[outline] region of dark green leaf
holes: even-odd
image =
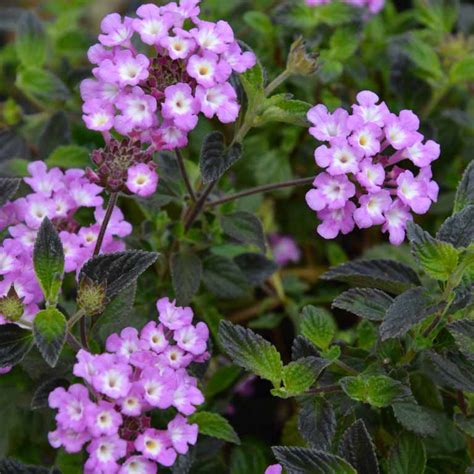
[[[10,458],[7,458],[0,460],[0,473],[3,474],[61,474],[59,470],[54,468],[48,468],[40,466],[27,465],[17,460]]]
[[[360,260],[358,261],[348,262],[331,269],[320,277],[324,280],[335,280],[345,282],[355,286],[368,287],[372,287],[392,293],[398,294],[403,292],[410,288],[420,284],[418,277],[413,269],[402,263],[391,260]]]
[[[90,164],[89,150],[84,147],[76,145],[61,145],[56,148],[49,156],[46,161],[46,162],[49,167],[77,168],[84,168]]]
[[[271,122],[282,122],[297,125],[304,127],[308,127],[308,120],[306,116],[308,111],[311,107],[311,105],[303,101],[299,100],[288,99],[282,98],[282,100],[276,101],[272,97],[266,100],[263,104],[264,109],[261,115],[257,118],[256,125],[262,125]]]
[[[319,357],[320,354],[316,347],[306,338],[299,335],[293,340],[292,349],[292,360],[297,360],[301,358],[311,356],[315,357]]]
[[[31,10],[27,10],[20,16],[17,27],[17,37],[15,42],[16,52],[21,62],[24,66],[40,66],[45,62],[46,56],[46,41],[47,39],[45,31],[41,22],[35,14]]]
[[[459,349],[465,356],[474,361],[474,320],[458,320],[448,325],[447,328],[451,334],[454,338]]]
[[[218,335],[219,341],[226,353],[230,356],[234,363],[252,372],[261,377],[271,381],[277,388],[281,381],[283,366],[280,355],[276,348],[269,342],[257,334],[250,330],[234,324],[228,321],[221,321]]]
[[[426,454],[424,445],[421,439],[415,435],[410,433],[403,433],[398,441],[397,445],[391,450],[387,464],[388,468],[388,474],[423,474],[426,466]]]
[[[463,431],[465,433],[472,438],[474,438],[474,417],[467,417],[460,413],[456,413],[454,416],[454,421],[457,427]]]
[[[301,334],[316,346],[321,349],[326,350],[332,342],[337,330],[335,322],[331,314],[323,308],[319,308],[312,306],[307,306],[303,308],[301,315]]]
[[[52,304],[56,303],[59,291],[61,287],[64,271],[64,256],[63,245],[55,228],[49,219],[45,217],[41,225],[37,235],[34,247],[33,258],[35,273],[46,300]]]
[[[206,399],[214,397],[215,395],[224,391],[228,389],[235,381],[241,373],[241,369],[234,365],[227,365],[219,368],[206,383],[205,392]]]
[[[180,253],[178,254],[173,254],[171,258],[171,273],[173,285],[179,306],[188,304],[199,289],[202,275],[202,264],[200,259],[197,255],[189,253]]]
[[[449,359],[431,350],[427,355],[430,362],[436,374],[444,385],[454,389],[474,392],[474,364],[462,360],[458,357],[452,357]]]
[[[268,259],[263,255],[255,253],[243,253],[234,258],[234,261],[240,269],[242,273],[252,285],[258,285],[264,283],[279,267],[272,261]]]
[[[459,212],[448,218],[442,225],[437,234],[438,239],[452,244],[455,248],[464,247],[468,247],[474,240],[474,206],[471,205],[466,207]]]
[[[49,71],[44,70],[37,67],[32,66],[21,70],[20,70],[17,76],[15,84],[27,97],[34,101],[38,101],[42,103],[48,103],[52,101],[65,101],[70,97],[70,93],[67,87],[56,75]]]
[[[33,327],[33,331],[36,345],[45,360],[51,367],[55,367],[66,339],[67,331],[67,323],[63,314],[55,308],[50,307],[39,312],[34,319]]]
[[[336,429],[336,420],[334,411],[329,401],[321,397],[316,397],[308,397],[302,401],[300,410],[298,416],[298,428],[300,433],[311,448],[314,448],[325,452],[330,446]]]
[[[13,197],[17,191],[21,182],[21,179],[15,178],[0,178],[0,207],[7,203]]]
[[[387,310],[393,302],[393,298],[384,292],[380,290],[368,288],[354,288],[343,293],[333,301],[332,306],[341,309],[343,309],[365,319],[373,321],[381,321],[385,316]]]
[[[203,142],[200,157],[200,166],[202,178],[204,183],[209,183],[217,180],[241,157],[242,151],[241,145],[237,143],[233,144],[228,148],[226,150],[223,133],[215,131],[207,135]]]
[[[420,406],[414,402],[408,401],[406,402],[398,402],[393,404],[392,407],[396,418],[401,425],[407,430],[415,433],[421,436],[434,435],[437,430],[436,418],[432,415],[437,413],[428,408]]]
[[[48,408],[48,398],[50,393],[55,389],[59,387],[63,387],[65,388],[69,386],[69,380],[62,378],[52,378],[54,379],[47,380],[39,385],[35,391],[31,403],[31,408],[33,409]]]
[[[98,283],[106,283],[107,292],[107,297],[111,298],[132,284],[145,271],[155,262],[158,257],[158,253],[133,250],[97,256],[85,263],[80,272],[80,280],[85,276]]]
[[[220,415],[216,413],[202,411],[195,413],[188,418],[190,423],[196,423],[199,427],[199,433],[240,445],[240,441],[238,435],[228,421]]]
[[[379,474],[379,469],[374,445],[371,437],[363,421],[359,419],[350,426],[343,434],[339,447],[339,455],[351,464],[356,469],[358,473],[371,474]]]
[[[380,327],[380,334],[383,340],[404,335],[409,331],[411,327],[419,323],[436,312],[437,307],[432,304],[428,291],[422,287],[419,287],[411,289],[396,297],[387,311],[386,315]]]
[[[0,161],[5,160],[9,160],[13,158],[28,158],[30,154],[26,140],[22,136],[11,129],[2,129],[0,132]]]
[[[38,149],[39,147],[39,156],[45,159],[53,153],[60,147],[64,145],[68,145],[71,141],[71,132],[68,117],[64,111],[60,110],[52,115],[47,122],[39,138]],[[54,166],[66,167],[70,167],[71,165],[69,160],[64,162],[61,164],[57,164]]]
[[[15,324],[9,324],[0,325],[0,367],[7,367],[12,366],[20,362],[30,350],[33,344],[33,335],[31,331],[22,328]]]
[[[265,239],[262,225],[259,219],[254,215],[250,213],[242,211],[239,211],[234,213],[221,216],[221,225],[224,233],[241,243],[257,245],[263,253],[265,250]]]
[[[469,205],[474,205],[474,159],[468,166],[465,171],[457,189],[453,210],[454,215],[459,212]]]
[[[238,298],[243,296],[248,292],[249,288],[248,280],[242,272],[237,264],[233,261],[227,258],[214,255],[211,255],[203,261],[203,282],[207,289],[214,294],[219,297],[226,299]]]

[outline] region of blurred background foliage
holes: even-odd
[[[290,43],[302,34],[311,50],[319,54],[320,67],[315,77],[292,77],[280,89],[312,104],[323,103],[329,108],[350,106],[359,90],[371,89],[385,100],[391,110],[412,109],[422,116],[422,133],[441,144],[441,157],[434,165],[434,175],[441,189],[439,202],[420,220],[425,229],[433,231],[450,212],[455,189],[462,172],[471,159],[474,146],[474,4],[452,0],[387,1],[383,12],[367,20],[361,11],[340,3],[314,8],[307,7],[302,0],[202,0],[203,17],[211,20],[224,19],[230,22],[238,38],[255,50],[270,80],[284,70]],[[43,159],[51,166],[87,167],[91,150],[103,144],[101,135],[86,129],[81,119],[80,81],[91,74],[86,52],[96,40],[101,18],[109,12],[131,13],[143,2],[130,0],[1,0],[0,11],[0,174],[23,176],[30,160]],[[340,289],[317,279],[329,266],[362,256],[411,260],[407,247],[392,248],[378,229],[357,231],[333,241],[324,241],[315,234],[316,218],[303,201],[305,189],[287,189],[268,194],[249,197],[221,207],[220,213],[243,210],[257,213],[267,234],[274,232],[294,235],[304,254],[300,262],[276,273],[268,283],[252,291],[245,289],[230,301],[213,288],[202,288],[193,304],[214,332],[221,317],[261,330],[287,357],[296,316],[305,303],[328,306]],[[207,386],[208,403],[215,411],[228,412],[231,421],[244,441],[240,447],[222,451],[219,442],[209,441],[198,453],[196,472],[221,472],[227,465],[234,474],[262,473],[269,459],[269,443],[296,444],[292,402],[272,399],[264,382],[254,385],[252,398],[235,394],[232,387],[243,378],[240,371],[224,365],[217,356],[211,361]],[[128,245],[163,252],[155,274],[142,278],[137,295],[137,307],[123,314],[129,324],[137,325],[154,316],[152,306],[158,295],[174,293],[165,258],[174,239],[180,239],[183,247],[201,245],[203,232],[194,230],[185,236],[177,221],[184,193],[174,161],[165,155],[159,157],[160,186],[156,197],[143,203],[123,197],[120,205],[136,229]],[[32,395],[48,371],[36,361],[29,361],[0,379],[0,456],[9,455],[34,464],[59,465],[64,473],[80,472],[80,456],[67,456],[48,447],[46,433],[52,425],[52,413],[46,409],[29,411]],[[316,144],[303,127],[265,125],[251,131],[244,143],[244,156],[223,179],[221,189],[229,191],[316,174],[312,154]],[[210,212],[205,217],[206,244],[211,255],[234,256],[251,247],[226,241],[218,218]],[[229,137],[233,129],[202,119],[184,153],[192,179],[199,179],[199,151],[204,135],[218,127]],[[336,312],[342,339],[352,337],[355,320],[344,312]],[[63,303],[67,306],[67,291]]]

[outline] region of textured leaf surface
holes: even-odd
[[[15,324],[9,324],[0,325],[0,367],[5,367],[12,366],[20,362],[29,351],[33,344],[33,335],[31,331],[22,328]]]
[[[284,394],[287,396],[293,396],[304,393],[307,390],[313,385],[322,369],[317,364],[319,359],[309,357],[291,362],[283,368],[282,376],[284,387]]]
[[[424,445],[420,438],[413,434],[409,433],[404,433],[401,436],[397,444],[390,453],[387,465],[389,474],[423,474],[426,466],[426,453]]]
[[[48,399],[49,395],[55,388],[59,387],[63,387],[65,388],[69,386],[68,380],[63,378],[54,378],[45,381],[38,386],[33,395],[31,403],[31,408],[33,409],[48,408]]]
[[[474,205],[474,160],[469,164],[464,173],[460,183],[457,189],[453,210],[454,215],[459,212],[469,205]]]
[[[46,34],[43,25],[37,16],[31,11],[25,11],[20,17],[17,26],[17,37],[15,42],[16,52],[22,64],[26,66],[41,66],[44,62],[46,58]]]
[[[197,255],[189,253],[180,253],[176,254],[173,254],[171,260],[171,273],[173,285],[177,299],[178,305],[187,305],[199,289],[202,275],[202,264],[200,259]]]
[[[458,320],[448,325],[447,328],[451,334],[454,338],[459,349],[465,356],[474,361],[474,320]]]
[[[332,306],[341,309],[343,309],[365,319],[373,321],[381,321],[384,317],[387,310],[393,302],[393,298],[381,290],[366,288],[354,288],[343,293],[333,301]]]
[[[233,443],[240,444],[240,441],[238,435],[228,421],[220,415],[216,413],[203,411],[195,413],[189,417],[189,423],[196,423],[199,427],[199,433]]]
[[[331,314],[323,308],[319,308],[312,306],[307,306],[302,310],[301,317],[301,334],[315,345],[315,346],[325,350],[329,347],[336,333],[336,324]]]
[[[448,218],[442,225],[437,234],[438,239],[452,244],[455,248],[464,247],[468,247],[474,240],[474,206],[471,205],[466,207],[459,212]]]
[[[301,434],[310,447],[324,451],[330,446],[336,430],[336,420],[334,411],[329,401],[321,397],[308,397],[302,401],[300,410],[298,416],[298,429]]]
[[[420,406],[414,402],[407,402],[394,403],[392,407],[396,418],[403,427],[407,430],[422,436],[433,435],[437,432],[437,425],[435,416],[436,412],[428,408]]]
[[[307,113],[311,106],[311,105],[301,100],[287,99],[281,98],[283,99],[275,102],[272,97],[266,100],[268,105],[264,102],[263,107],[264,109],[262,114],[258,118],[257,125],[261,125],[270,122],[280,122],[287,123],[304,127],[308,127]]]
[[[207,289],[214,294],[219,297],[226,299],[238,298],[244,296],[248,291],[250,287],[247,279],[235,262],[227,258],[215,255],[211,255],[204,260],[203,265],[203,282]]]
[[[255,253],[243,253],[234,258],[234,261],[240,269],[247,279],[249,283],[255,286],[261,284],[267,280],[278,268],[276,264],[261,254]]]
[[[20,178],[0,178],[0,207],[9,201],[14,196],[18,189],[21,182]]]
[[[44,70],[34,66],[31,66],[27,68],[21,69],[17,75],[15,85],[27,96],[34,101],[39,101],[43,103],[47,103],[53,101],[65,101],[70,97],[70,93],[67,87],[56,75],[49,71]]]
[[[248,212],[240,211],[234,213],[221,216],[221,225],[224,233],[239,242],[243,243],[256,245],[263,253],[265,250],[265,239],[262,225],[259,219],[254,215]]]
[[[427,355],[430,362],[440,380],[447,386],[459,390],[474,392],[474,364],[467,361],[464,361],[457,357],[452,356],[451,358],[444,357],[434,351],[430,351]]]

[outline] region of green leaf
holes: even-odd
[[[199,289],[202,275],[202,263],[200,259],[197,255],[190,253],[177,253],[172,255],[170,264],[172,280],[178,304],[181,305],[187,305]]]
[[[360,35],[351,28],[337,28],[330,39],[328,55],[333,60],[344,62],[354,55],[359,45],[360,40],[359,39]]]
[[[470,81],[474,81],[474,54],[471,53],[470,55],[453,64],[449,72],[450,82],[456,84]]]
[[[437,239],[450,243],[456,248],[467,247],[474,241],[474,206],[469,205],[457,213],[447,219],[442,225],[437,234]]]
[[[379,469],[374,445],[371,437],[363,421],[359,419],[352,424],[343,434],[339,447],[339,455],[347,461],[356,469],[358,473],[371,474],[379,474]]]
[[[461,352],[467,357],[474,361],[474,320],[458,320],[448,325],[447,328],[455,340],[456,344]]]
[[[18,178],[0,178],[0,208],[5,204],[14,196],[18,189],[22,180]]]
[[[433,85],[444,80],[444,75],[439,58],[434,49],[427,43],[418,37],[413,35],[407,43],[406,50],[410,58],[414,63],[419,71],[421,77]]]
[[[80,280],[86,276],[91,280],[97,283],[106,283],[106,294],[108,298],[111,298],[135,282],[139,276],[149,268],[158,258],[158,254],[154,252],[138,251],[134,250],[96,256],[85,263],[80,272]]]
[[[220,220],[222,228],[225,234],[236,240],[237,242],[256,245],[263,252],[265,252],[265,239],[262,225],[259,219],[254,215],[248,212],[239,211],[234,213],[221,216]]]
[[[34,101],[38,101],[44,104],[48,104],[53,101],[65,101],[70,98],[70,93],[66,85],[55,75],[49,71],[43,70],[37,67],[29,67],[20,70],[17,76],[15,84],[27,97]]]
[[[279,268],[276,264],[261,254],[253,253],[244,253],[235,257],[234,261],[237,265],[242,273],[247,279],[250,284],[255,286],[263,283]]]
[[[248,103],[252,107],[258,107],[264,98],[264,82],[265,82],[263,69],[261,64],[257,61],[256,65],[252,68],[239,75],[239,79],[246,94]]]
[[[279,387],[282,377],[283,366],[280,355],[276,348],[269,342],[259,335],[248,329],[235,325],[228,321],[220,321],[218,337],[220,344],[233,361],[234,363],[255,374],[263,378],[271,381],[275,387]]]
[[[234,365],[230,365],[226,366],[223,366],[217,369],[216,371],[207,382],[205,388],[205,394],[206,400],[211,398],[220,393],[228,389],[235,381],[239,376],[241,372],[240,368]]]
[[[436,374],[442,384],[454,389],[459,390],[474,392],[474,364],[468,362],[461,359],[460,357],[452,356],[450,358],[444,357],[433,351],[429,351],[427,354],[428,359]]]
[[[8,367],[18,364],[30,350],[33,345],[33,335],[31,331],[22,328],[15,324],[6,323],[8,324],[0,325],[0,367]]]
[[[242,443],[242,445],[233,448],[230,461],[230,473],[235,474],[262,474],[268,466],[267,457],[267,446],[260,442],[257,442],[253,437]],[[221,468],[221,470],[208,470],[209,474],[212,472],[225,472],[225,470]]]
[[[367,403],[375,407],[382,407],[389,406],[393,400],[406,394],[406,388],[398,381],[383,375],[363,375],[346,377],[340,380],[341,387],[348,396],[353,399],[362,402]]]
[[[36,345],[45,360],[51,367],[55,367],[59,358],[61,351],[66,339],[67,331],[67,323],[63,314],[55,308],[51,307],[39,312],[34,319],[33,327],[33,331]]]
[[[435,417],[436,413],[435,411],[425,407],[423,407],[412,401],[405,402],[398,402],[393,404],[392,407],[395,416],[398,422],[407,430],[415,433],[418,435],[423,436],[434,435],[438,428]]]
[[[465,208],[470,205],[474,205],[474,160],[472,160],[467,167],[459,184],[457,190],[453,210],[453,214],[457,213]]]
[[[43,26],[41,22],[35,14],[30,10],[26,10],[20,17],[17,27],[17,35],[15,43],[16,51],[18,57],[21,63],[25,66],[42,66],[46,59],[47,37]]]
[[[88,149],[84,147],[75,145],[61,145],[56,148],[49,156],[46,161],[48,167],[75,168],[83,168],[89,165],[90,161],[90,154]]]
[[[229,299],[238,298],[244,296],[250,289],[247,279],[236,263],[227,258],[214,255],[211,255],[203,261],[203,282],[208,290],[220,298]]]
[[[459,253],[451,244],[435,239],[427,232],[417,225],[412,222],[408,222],[407,227],[407,234],[413,254],[418,261],[425,272],[430,276],[438,280],[445,281],[449,279],[456,268],[459,260]]]
[[[261,114],[256,119],[255,126],[260,126],[269,122],[280,122],[287,123],[304,127],[308,127],[307,113],[311,107],[311,105],[301,100],[287,99],[285,94],[281,95],[286,97],[275,102],[274,97],[265,100],[262,106],[263,110]]]
[[[348,283],[355,286],[376,288],[391,293],[398,294],[402,293],[412,287],[420,285],[420,282],[414,270],[406,265],[393,260],[360,260],[356,261],[348,262],[331,269],[320,277],[324,280],[335,280]]]
[[[189,423],[196,423],[199,428],[199,433],[229,442],[237,444],[241,444],[238,435],[228,421],[220,415],[216,413],[201,411],[193,414],[188,417]]]
[[[202,178],[204,183],[209,183],[217,180],[242,156],[242,146],[238,143],[234,143],[228,148],[225,147],[225,142],[223,133],[215,131],[207,135],[204,139],[201,150],[200,159],[200,167]]]
[[[391,450],[387,464],[388,470],[388,474],[423,474],[426,466],[426,454],[424,445],[420,438],[413,434],[409,433],[403,433],[398,441],[397,445]]]
[[[438,310],[438,306],[432,304],[429,292],[424,287],[419,287],[410,289],[395,298],[392,304],[387,311],[386,315],[379,329],[382,340],[401,336],[405,334],[415,325],[421,322]]]
[[[313,358],[309,357],[294,361],[283,367],[282,377],[284,388],[276,390],[281,390],[279,396],[288,397],[295,396],[303,393],[311,387],[316,381],[318,374],[315,370]]]
[[[64,273],[64,256],[63,245],[55,228],[49,219],[45,217],[41,225],[37,235],[34,247],[33,258],[35,273],[46,300],[50,304],[56,304]]]
[[[291,474],[357,474],[357,471],[344,460],[338,456],[321,451],[307,448],[278,446],[272,448],[274,454],[279,463]]]
[[[337,330],[335,322],[331,314],[323,308],[319,308],[312,306],[307,306],[302,310],[301,317],[301,325],[300,330],[302,335],[310,341],[317,347],[322,349],[327,350],[332,342]]]
[[[366,288],[368,289],[354,288],[343,293],[333,301],[332,306],[333,307],[345,310],[365,319],[373,321],[381,321],[385,316],[387,310],[393,302],[393,298],[381,290]]]
[[[243,18],[244,22],[253,29],[263,35],[269,37],[272,35],[274,27],[272,21],[269,16],[262,12],[258,11],[249,11],[243,14]]]
[[[336,419],[334,411],[331,404],[326,398],[312,396],[305,399],[301,402],[301,408],[298,415],[298,428],[300,433],[311,448],[314,448],[323,451],[327,450],[331,444],[336,430]]]

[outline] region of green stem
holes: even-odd
[[[265,89],[265,96],[267,97],[277,88],[293,74],[287,69],[286,69],[269,84],[267,86]]]
[[[335,365],[340,368],[349,373],[352,375],[358,375],[358,373],[357,371],[338,359],[337,359],[333,361],[334,365]]]
[[[196,196],[195,194],[191,183],[187,172],[185,166],[184,159],[179,149],[177,148],[176,147],[175,152],[177,159],[177,161],[181,176],[185,184],[188,193],[190,197],[193,202],[196,202]]]
[[[205,205],[207,199],[209,195],[212,191],[217,182],[218,181],[210,182],[199,197],[194,206],[190,211],[186,218],[184,228],[185,226],[185,233],[189,230],[197,218],[201,213]]]
[[[73,328],[75,324],[83,318],[86,314],[84,310],[81,309],[75,313],[68,321],[68,328],[71,329]]]

